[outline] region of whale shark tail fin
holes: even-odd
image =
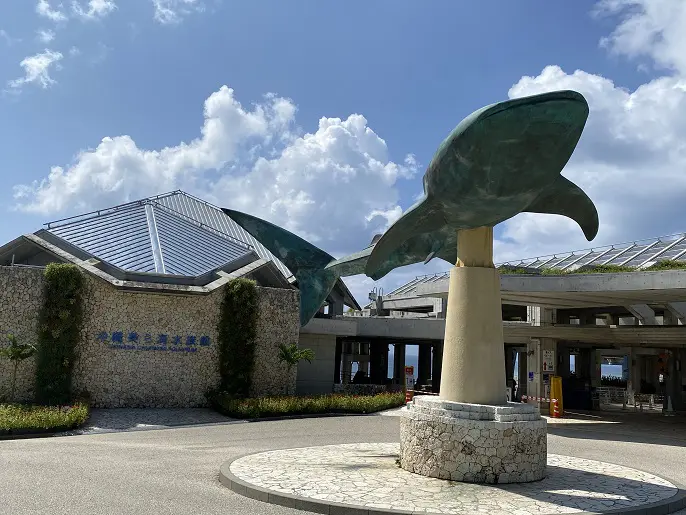
[[[222,208],[222,211],[254,238],[284,264],[296,278],[298,288],[300,292],[300,320],[301,326],[306,325],[321,307],[333,288],[339,276],[335,270],[326,269],[327,265],[335,260],[332,256],[298,236],[269,222],[242,212]]]
[[[597,210],[593,202],[584,191],[572,182],[560,175],[556,179],[524,212],[556,214],[568,217],[575,221],[581,228],[588,241],[594,240],[599,228],[599,220]]]
[[[323,268],[335,259],[332,256],[298,236],[280,227],[260,218],[238,211],[222,208],[222,211],[267,249],[277,258],[285,264],[295,276],[301,267]]]
[[[300,326],[304,326],[310,321],[323,305],[339,278],[338,274],[326,269],[308,269],[302,268],[296,274],[297,283],[300,294]]]

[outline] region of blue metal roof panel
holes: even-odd
[[[165,208],[155,207],[155,220],[166,274],[196,276],[220,267],[250,253],[250,249],[236,241],[221,236],[173,213]]]
[[[196,220],[226,235],[228,240],[235,238],[250,245],[259,257],[273,261],[287,279],[293,275],[289,269],[277,258],[261,244],[218,208],[182,192],[174,192],[174,193],[157,197],[155,201],[171,209]]]
[[[132,205],[123,209],[106,213],[87,219],[83,219],[47,228],[48,231],[102,260],[125,270],[140,272],[155,270],[147,222],[143,205]]]

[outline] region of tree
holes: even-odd
[[[10,402],[14,399],[16,384],[16,380],[18,367],[21,362],[33,356],[36,351],[36,347],[28,343],[19,343],[13,334],[9,334],[7,337],[10,343],[8,347],[0,349],[0,356],[7,358],[13,363],[13,372],[11,382],[11,387]]]
[[[314,352],[310,349],[299,349],[296,343],[287,345],[282,343],[279,347],[279,360],[287,366],[289,382],[287,386],[287,395],[289,395],[291,373],[294,367],[298,365],[299,362],[303,360],[309,363],[314,359]]]

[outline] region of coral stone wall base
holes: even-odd
[[[535,406],[515,403],[499,406],[480,405],[447,401],[428,396],[418,396],[410,403],[401,418],[400,445],[400,466],[407,471],[430,477],[463,482],[497,484],[530,482],[543,479],[546,474],[547,452],[547,436],[546,423]]]

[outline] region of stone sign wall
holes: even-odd
[[[81,339],[77,346],[78,360],[74,367],[73,392],[89,392],[95,407],[186,407],[206,405],[205,393],[219,384],[217,331],[223,287],[207,295],[185,294],[159,288],[158,293],[121,291],[103,280],[85,273],[84,320]],[[285,393],[287,386],[294,390],[295,371],[287,378],[287,368],[277,360],[279,343],[297,343],[299,334],[298,293],[294,290],[259,288],[259,315],[253,395]],[[20,340],[36,343],[37,315],[43,301],[43,269],[12,267],[0,267],[0,333],[15,333]],[[32,359],[19,366],[16,401],[32,399],[35,368]],[[0,362],[0,396],[9,395],[11,365],[3,358]],[[0,345],[6,345],[6,336],[1,336]]]

